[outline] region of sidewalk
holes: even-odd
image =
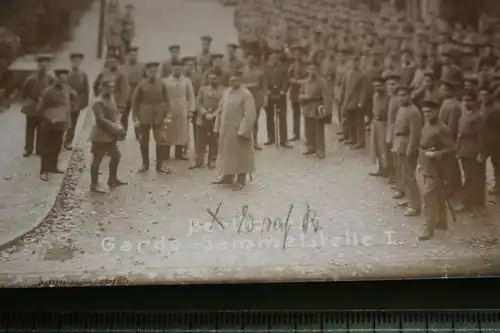
[[[8,247],[40,224],[53,207],[56,198],[60,191],[63,180],[68,175],[52,175],[50,182],[43,182],[38,179],[40,163],[39,157],[35,156],[28,158],[22,158],[24,139],[25,118],[20,112],[21,106],[16,104],[1,115],[0,130],[2,137],[0,141],[0,150],[2,154],[0,165],[0,248]],[[76,51],[85,53],[86,57],[84,68],[92,81],[102,66],[102,61],[96,58],[97,34],[99,15],[99,6],[97,2],[83,17],[80,24],[73,34],[74,40],[66,45],[60,53],[56,55],[53,68],[69,68],[69,54]],[[85,133],[84,127],[88,127],[88,113],[84,111],[76,128],[75,141]],[[60,157],[59,165],[62,170],[66,170],[74,154],[63,150]]]

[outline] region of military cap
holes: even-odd
[[[181,60],[172,60],[171,65],[174,66],[183,66],[184,64],[185,63]]]
[[[478,82],[478,79],[476,74],[474,73],[465,73],[464,76],[464,81],[469,82]]]
[[[175,44],[171,45],[170,44],[169,49],[170,51],[175,50],[180,50],[181,47],[179,46],[181,45]]]
[[[477,99],[477,95],[475,91],[471,90],[467,90],[462,94],[461,99],[466,100],[475,100]]]
[[[71,60],[74,59],[82,59],[84,58],[84,54],[80,52],[73,52],[75,53],[71,53],[69,57]]]
[[[493,87],[489,84],[484,84],[482,85],[478,88],[478,90],[479,92],[484,91],[491,93],[493,92]]]
[[[411,91],[411,86],[403,84],[401,84],[397,86],[395,90],[396,92],[403,91],[407,91],[407,92]]]
[[[158,67],[160,66],[159,62],[147,62],[145,65],[147,69],[159,68]]]
[[[109,52],[108,52],[106,56],[106,59],[116,59],[118,58],[116,54]]]
[[[424,99],[426,100],[422,101],[421,108],[424,109],[422,108],[434,109],[438,109],[440,106],[441,105],[439,101],[432,99]]]
[[[211,69],[207,71],[207,75],[210,77],[218,77],[219,75],[220,74],[216,71],[212,69]]]
[[[212,42],[213,38],[211,36],[205,35],[200,38],[200,39],[204,41]]]
[[[302,51],[304,49],[301,45],[297,44],[294,44],[290,46],[290,49],[294,51]]]
[[[459,74],[460,76],[460,70],[452,68],[447,72],[443,73],[443,74],[440,80],[442,83],[448,86],[452,86],[456,87],[461,85],[460,79]]]
[[[453,53],[453,49],[452,45],[448,44],[442,44],[441,46],[440,44],[438,51],[440,55],[445,56],[451,56]]]
[[[37,58],[37,62],[50,62],[52,60],[52,56],[48,55],[39,55],[35,58]]]
[[[55,69],[54,72],[55,76],[59,78],[60,77],[65,75],[69,75],[70,71],[67,69]]]
[[[130,47],[127,51],[129,52],[127,53],[138,52],[139,48],[137,47]]]
[[[239,48],[238,47],[238,45],[234,43],[229,43],[228,42],[227,47],[235,49]]]
[[[196,61],[196,57],[192,56],[188,56],[184,57],[180,60],[184,63],[194,62]]]
[[[219,53],[217,54],[213,54],[213,59],[223,59],[224,57],[224,55]]]

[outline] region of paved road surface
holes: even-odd
[[[498,218],[475,220],[464,217],[445,234],[441,234],[429,242],[418,242],[417,237],[422,224],[422,218],[403,218],[403,210],[397,209],[385,182],[367,177],[372,165],[363,154],[354,153],[335,143],[333,126],[328,128],[328,157],[322,161],[302,157],[300,144],[291,150],[276,151],[274,146],[257,153],[258,172],[244,191],[235,193],[226,188],[211,186],[210,181],[217,175],[211,170],[187,170],[188,162],[170,162],[176,174],[158,177],[153,170],[144,176],[136,173],[140,163],[138,144],[131,137],[122,144],[123,158],[119,173],[132,184],[103,196],[88,194],[88,163],[84,168],[81,179],[72,198],[73,209],[46,223],[41,229],[16,246],[1,253],[0,271],[18,274],[17,282],[33,281],[41,277],[87,279],[99,277],[126,276],[148,284],[154,279],[169,282],[245,280],[391,278],[396,277],[466,275],[482,273],[500,272],[498,243],[500,235]],[[211,2],[171,0],[134,1],[137,9],[138,44],[143,60],[158,60],[166,56],[169,43],[181,43],[184,55],[194,54],[198,49],[201,34],[213,34],[215,49],[222,49],[225,43],[235,39],[230,10]],[[260,142],[265,140],[265,133],[261,132]],[[288,229],[284,224],[289,214]],[[261,116],[261,129],[265,125]]]

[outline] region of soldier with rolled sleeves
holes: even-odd
[[[399,207],[409,206],[404,215],[408,217],[419,215],[421,211],[421,206],[420,193],[417,184],[415,174],[418,156],[418,150],[423,123],[421,114],[417,107],[412,103],[410,95],[411,86],[399,85],[396,90],[400,100],[400,106],[397,112],[393,130],[394,136],[392,150],[396,155],[398,165],[400,169],[400,174],[403,186],[408,197],[408,201],[398,203]]]
[[[267,94],[267,84],[265,74],[263,68],[259,64],[258,60],[252,52],[247,55],[247,63],[241,71],[243,75],[242,80],[243,86],[249,90],[254,98],[255,105],[256,109],[256,115],[257,119],[254,126],[254,146],[255,150],[260,150],[262,149],[258,142],[258,121],[260,114],[261,109],[264,104],[264,99]]]
[[[95,121],[90,135],[92,158],[90,169],[91,178],[90,191],[96,193],[103,193],[107,192],[99,185],[99,167],[105,155],[110,157],[109,165],[108,186],[111,188],[128,184],[118,179],[117,174],[121,155],[118,147],[117,142],[124,139],[126,134],[120,122],[121,114],[117,108],[113,98],[113,90],[116,83],[111,76],[105,76],[100,82],[99,96],[93,103],[92,109],[94,114]]]
[[[477,94],[473,91],[467,91],[462,97],[464,112],[459,121],[457,143],[457,150],[456,154],[461,164],[464,175],[463,194],[463,202],[464,210],[470,211],[474,215],[487,215],[485,198],[486,170],[487,146],[485,124],[485,118],[483,114],[479,112],[477,101]]]
[[[138,53],[139,49],[136,47],[132,47],[128,49],[126,62],[120,69],[126,74],[128,78],[129,88],[129,96],[127,100],[127,103],[122,116],[121,123],[127,133],[128,127],[129,118],[132,106],[132,97],[138,84],[146,77],[146,69],[145,65],[138,60]]]
[[[146,63],[147,71],[147,77],[141,81],[135,90],[132,100],[132,115],[134,120],[134,124],[140,134],[140,146],[142,162],[139,172],[146,172],[149,168],[150,164],[149,153],[150,133],[153,132],[153,136],[156,144],[156,170],[160,173],[169,173],[169,170],[165,168],[163,164],[168,154],[167,148],[162,138],[165,130],[165,126],[169,126],[172,121],[172,117],[169,105],[169,98],[166,85],[162,80],[157,78],[159,63],[154,62]]]
[[[40,155],[42,151],[41,146],[42,132],[40,127],[41,121],[36,109],[42,93],[44,90],[53,84],[54,80],[53,76],[47,72],[52,58],[49,56],[41,55],[37,57],[38,67],[38,71],[28,76],[21,89],[21,96],[24,101],[21,111],[26,117],[24,157],[28,157],[32,155],[34,147],[36,155]]]
[[[494,186],[490,189],[489,193],[493,195],[500,194],[500,115],[500,106],[496,102],[492,96],[492,88],[488,85],[480,86],[480,95],[479,99],[481,103],[480,110],[485,119],[485,132],[486,144],[493,170],[494,178]]]
[[[301,81],[305,79],[308,76],[307,71],[307,64],[303,63],[302,56],[303,48],[299,45],[293,45],[292,48],[292,56],[293,60],[288,70],[289,84],[290,88],[289,91],[289,95],[290,103],[292,108],[293,116],[293,132],[294,136],[288,141],[297,141],[300,139],[301,121],[301,107],[299,98],[301,86]]]
[[[112,54],[108,54],[107,56],[105,69],[100,73],[99,73],[94,82],[93,87],[94,94],[97,96],[100,94],[101,82],[104,77],[113,76],[115,80],[115,85],[113,89],[114,93],[114,99],[117,107],[120,113],[123,114],[126,108],[128,98],[129,98],[130,87],[129,82],[127,75],[119,66],[118,58]]]
[[[210,36],[202,36],[201,38],[202,48],[201,52],[198,55],[196,60],[197,62],[197,66],[199,70],[201,73],[205,73],[212,65],[213,58],[213,54],[211,52],[211,46],[213,38]]]
[[[195,146],[196,148],[196,161],[188,169],[202,168],[205,163],[206,148],[208,147],[208,161],[207,165],[212,170],[215,166],[215,162],[217,157],[218,143],[216,132],[214,134],[215,119],[217,115],[219,104],[223,93],[226,88],[220,85],[218,76],[213,70],[208,72],[209,84],[201,87],[197,96],[196,101],[197,114],[196,117],[197,134]]]
[[[301,103],[304,120],[306,143],[307,150],[303,153],[304,157],[315,154],[319,159],[325,158],[325,124],[328,118],[331,117],[332,105],[332,100],[328,85],[324,79],[319,76],[319,69],[316,63],[312,62],[308,64],[308,77],[304,79],[301,85],[301,89],[299,98]]]
[[[447,155],[453,155],[456,147],[448,127],[440,121],[438,117],[440,102],[433,100],[424,100],[421,105],[425,120],[425,124],[422,130],[419,146],[419,173],[423,176],[422,192],[423,206],[425,221],[425,227],[423,233],[419,236],[419,240],[423,241],[431,239],[434,236],[435,230],[447,230],[447,217],[445,195],[441,178],[443,171],[443,158]]]
[[[373,119],[371,125],[371,129],[370,133],[371,137],[371,142],[370,146],[372,159],[378,162],[378,171],[374,173],[370,173],[370,176],[381,177],[389,177],[392,167],[392,157],[390,152],[390,148],[385,139],[387,128],[388,111],[390,96],[388,95],[384,86],[384,79],[380,76],[373,77],[374,92],[372,106],[373,104]]]
[[[438,101],[440,104],[444,98],[439,86],[435,72],[431,69],[426,69],[424,73],[423,81],[420,87],[412,91],[411,96],[415,104],[419,107],[421,107],[421,103],[425,100],[429,100]]]
[[[180,45],[176,44],[169,46],[170,58],[171,59],[166,60],[161,66],[160,72],[160,76],[161,78],[165,78],[169,77],[172,71],[172,63],[175,62],[180,62],[181,60],[180,54],[181,50],[181,49]]]
[[[54,71],[55,75],[55,80],[54,85],[47,88],[43,92],[37,108],[37,113],[41,116],[42,139],[42,148],[40,178],[44,181],[49,181],[48,174],[53,173],[64,174],[58,168],[58,159],[63,142],[64,133],[71,124],[71,100],[76,94],[67,83],[69,70],[63,69],[58,69]]]
[[[264,145],[273,145],[276,141],[275,124],[275,118],[278,118],[278,128],[279,132],[280,146],[284,148],[293,148],[287,141],[287,105],[286,96],[288,89],[288,69],[279,60],[280,55],[274,51],[270,56],[268,61],[264,68],[265,78],[267,85],[267,95],[264,103],[266,114],[266,120],[268,140]]]

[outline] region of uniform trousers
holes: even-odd
[[[34,148],[37,154],[41,154],[42,150],[42,135],[41,122],[41,118],[36,116],[26,116],[25,137],[25,143],[24,150],[28,153],[32,153]],[[36,146],[34,145],[36,140]]]
[[[108,182],[112,182],[117,180],[117,172],[119,163],[121,156],[120,152],[117,145],[117,141],[111,142],[92,142],[92,147],[91,151],[93,156],[90,169],[91,177],[91,185],[98,185],[99,169],[100,165],[105,155],[107,155],[110,157]]]
[[[494,177],[494,188],[496,188],[500,189],[500,152],[498,147],[495,148],[495,149],[491,151],[491,153],[490,160],[492,165]]]
[[[459,201],[460,196],[462,192],[462,176],[458,159],[454,155],[450,155],[445,157],[445,166],[446,172],[442,176],[444,179],[445,189],[447,197],[452,199],[455,202]]]
[[[423,175],[423,186],[422,190],[423,200],[423,209],[425,220],[425,226],[427,233],[432,234],[434,233],[435,229],[443,230],[447,230],[447,218],[445,196],[441,182],[437,177],[430,177]]]
[[[397,153],[398,164],[400,168],[401,182],[405,190],[405,192],[408,196],[409,207],[419,211],[421,210],[421,199],[420,194],[415,175],[416,171],[417,161],[417,155],[415,152],[414,156],[408,156],[404,154]]]
[[[299,139],[300,137],[301,115],[301,106],[299,101],[291,101],[291,105],[293,114],[293,134],[296,139]]]
[[[282,96],[278,98],[268,98],[268,104],[266,107],[266,123],[267,127],[268,141],[272,142],[276,142],[275,120],[277,111],[278,124],[279,138],[280,143],[284,143],[288,140],[287,133],[287,123],[286,110],[287,112],[286,103],[286,96]]]
[[[462,197],[464,206],[468,208],[477,208],[484,207],[486,203],[486,163],[480,163],[474,158],[461,158],[460,161],[464,174],[463,195]]]
[[[355,108],[353,109],[345,109],[343,113],[342,120],[343,123],[342,127],[344,134],[344,139],[349,141],[353,144],[365,145],[365,131],[366,133],[364,122],[365,112],[363,108]]]
[[[142,160],[143,165],[149,166],[150,162],[149,153],[150,133],[153,132],[153,136],[156,143],[156,167],[157,169],[161,168],[163,161],[166,157],[165,156],[167,150],[166,146],[159,145],[158,128],[164,125],[161,124],[157,125],[145,124],[141,124],[140,129],[140,148]]]
[[[304,117],[305,135],[307,150],[308,152],[320,154],[324,156],[325,154],[325,124],[322,119],[318,119],[314,117]]]
[[[64,139],[64,144],[67,145],[71,145],[74,138],[75,131],[81,111],[79,110],[77,111],[72,111],[71,114],[71,126],[66,131]]]
[[[256,120],[254,126],[253,133],[254,139],[254,143],[257,144],[258,140],[259,119],[261,111],[261,107],[256,107]]]
[[[47,173],[56,171],[58,166],[58,158],[61,151],[65,130],[52,128],[42,123],[42,143],[41,165],[40,174]]]
[[[393,178],[395,182],[396,188],[398,192],[405,193],[405,188],[402,176],[402,169],[398,159],[398,154],[394,153],[391,152],[393,168]]]
[[[208,162],[215,162],[218,152],[218,145],[217,134],[213,130],[214,126],[205,126],[197,125],[196,152],[196,163],[201,165],[204,164],[205,154],[207,146],[208,148]]]

